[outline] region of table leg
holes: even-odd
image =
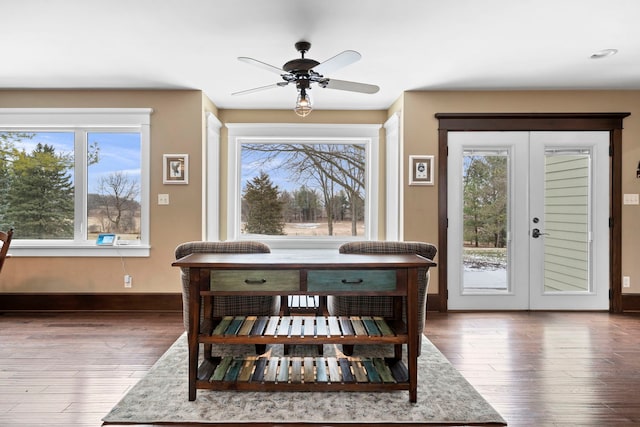
[[[402,359],[403,352],[403,348],[402,344],[398,344],[394,346],[394,358],[397,359]]]
[[[201,307],[200,286],[200,268],[190,268],[189,306],[188,342],[189,356],[188,360],[189,376],[189,401],[194,401],[196,398],[196,386],[198,366],[199,350],[199,344],[198,340],[200,325],[200,311]]]
[[[404,297],[393,297],[393,314],[396,321],[403,321],[403,310],[407,300],[406,296]],[[403,344],[399,344],[394,346],[394,357],[397,359],[402,359],[403,351]],[[407,324],[407,334],[408,332],[408,322]]]
[[[213,328],[213,301],[211,296],[206,297],[201,297],[200,301],[202,306],[203,318],[207,321],[203,322],[207,329],[200,332],[210,336],[212,332]],[[212,344],[207,343],[203,345],[203,357],[208,360],[212,360]]]
[[[409,400],[413,403],[417,402],[417,364],[419,337],[418,324],[418,309],[417,305],[418,297],[418,285],[417,287],[418,272],[418,268],[413,268],[408,271],[407,306],[407,312],[408,334],[409,337],[408,348],[409,394]]]

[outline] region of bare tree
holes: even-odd
[[[140,191],[139,184],[137,180],[132,179],[125,173],[121,171],[116,171],[100,178],[99,183],[98,190],[101,197],[102,212],[108,221],[108,231],[115,232],[131,232],[135,227],[135,212],[139,204],[136,201]]]
[[[243,146],[243,150],[265,153],[267,162],[284,153],[286,158],[283,164],[290,171],[293,178],[297,179],[303,184],[314,182],[322,191],[328,221],[329,235],[332,235],[334,217],[332,201],[337,193],[342,189],[346,195],[350,206],[352,223],[352,235],[357,235],[357,222],[362,216],[360,206],[363,199],[365,168],[365,149],[363,145],[353,144],[248,144]]]

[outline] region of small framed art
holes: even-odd
[[[409,158],[409,185],[434,185],[434,173],[433,169],[434,165],[434,156],[420,155],[411,155]]]
[[[188,154],[163,154],[163,184],[188,184],[189,165],[188,158]]]

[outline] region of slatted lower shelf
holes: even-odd
[[[223,318],[215,325],[208,327],[204,324],[201,330],[206,333],[201,335],[200,342],[229,343],[306,343],[313,339],[329,344],[334,343],[347,343],[347,341],[374,340],[380,343],[397,343],[406,342],[406,325],[402,322],[390,321],[381,317],[363,316],[306,316],[294,315],[290,316],[227,316]]]
[[[409,390],[408,368],[400,358],[389,358],[347,357],[341,354],[331,357],[308,356],[304,357],[292,356],[274,357],[267,353],[261,356],[237,356],[215,357],[215,345],[213,355],[205,359],[199,367],[197,375],[196,389],[263,391],[352,391]],[[294,315],[290,316],[229,316],[216,320],[214,324],[203,323],[199,343],[218,344],[377,344],[383,343],[399,345],[407,342],[406,325],[402,322],[385,319],[381,317],[353,316],[319,316]]]
[[[408,385],[408,371],[403,361],[395,358],[326,357],[251,357],[241,358],[229,356],[227,357],[215,357],[202,363],[198,372],[198,388],[205,388],[233,390],[280,390],[285,391],[330,390],[359,390],[406,389]]]

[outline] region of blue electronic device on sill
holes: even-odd
[[[117,235],[115,234],[107,233],[103,233],[99,235],[97,239],[96,244],[102,246],[112,246],[116,244],[117,240]]]

